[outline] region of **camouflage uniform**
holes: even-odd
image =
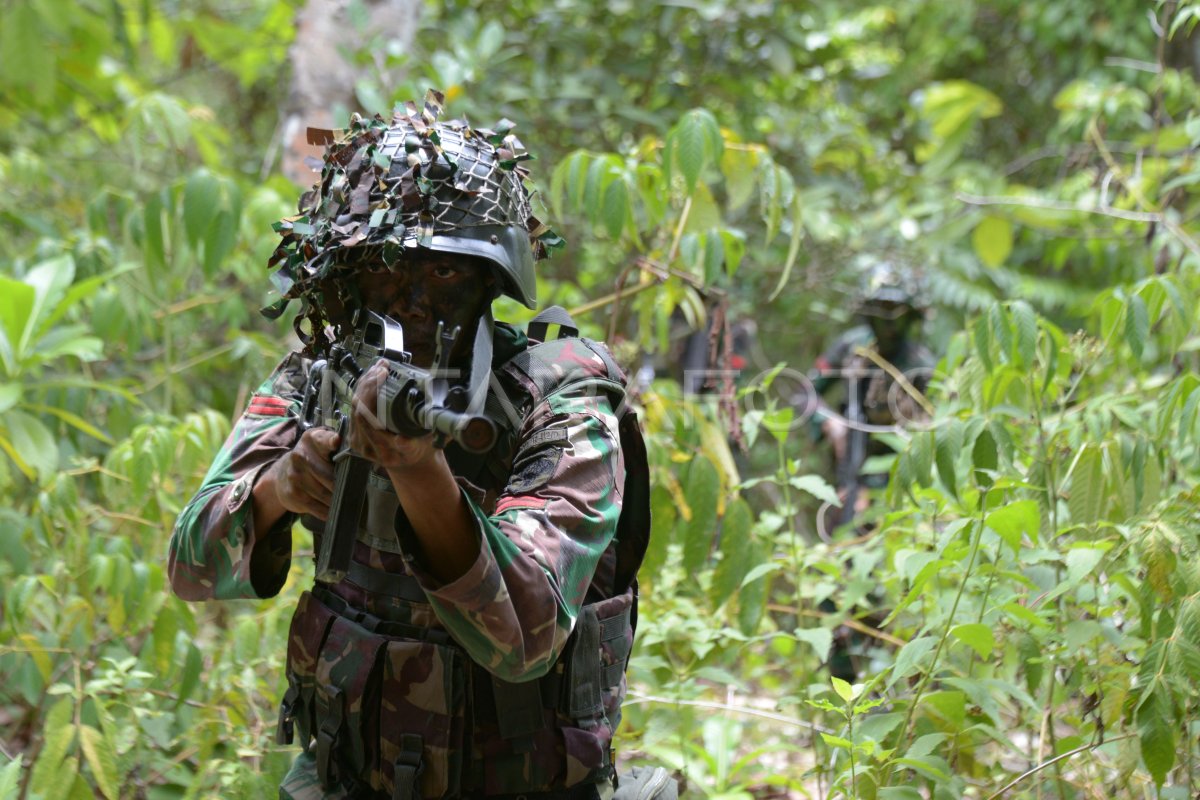
[[[625,689],[623,667],[632,644],[631,593],[619,585],[616,542],[626,475],[618,410],[620,377],[601,346],[570,337],[527,350],[523,334],[501,323],[497,328],[495,391],[514,406],[521,419],[490,464],[448,447],[450,461],[476,520],[481,546],[477,561],[463,577],[443,586],[426,573],[388,478],[373,475],[351,575],[337,585],[304,593],[293,621],[289,644],[289,694],[284,713],[295,721],[306,749],[283,784],[286,797],[395,795],[397,763],[418,761],[421,797],[492,795],[603,786],[612,775],[610,747]],[[170,579],[176,594],[191,600],[272,596],[281,589],[290,566],[290,517],[262,534],[253,530],[251,490],[259,472],[289,450],[300,437],[299,410],[307,359],[292,353],[255,393],[194,498],[179,517],[170,545]],[[329,756],[321,753],[322,686],[348,686],[366,684],[365,702],[377,701],[381,719],[361,707],[343,712],[357,721],[334,733]],[[519,355],[542,350],[556,377],[538,376]],[[336,777],[334,789],[321,789],[315,773],[321,758]],[[423,742],[406,739],[406,720],[419,717]],[[578,643],[581,613],[586,611],[591,647]],[[307,517],[302,521],[320,534],[321,522]],[[359,780],[376,763],[378,778]],[[522,705],[531,699],[537,714]]]

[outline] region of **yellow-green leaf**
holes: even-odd
[[[1013,244],[1013,232],[1012,225],[1007,218],[996,216],[987,216],[977,225],[972,234],[972,243],[976,253],[984,264],[991,267],[997,267],[1003,264],[1011,252]]]
[[[118,800],[120,785],[114,748],[99,730],[84,724],[79,730],[80,741],[87,763],[100,790],[107,800]]]

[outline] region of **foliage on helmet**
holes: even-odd
[[[262,312],[276,319],[294,298],[302,303],[295,322],[296,333],[311,347],[327,323],[325,291],[337,290],[339,305],[358,305],[350,278],[367,264],[372,268],[398,269],[417,248],[479,256],[489,260],[501,276],[501,292],[531,305],[532,263],[564,244],[561,238],[532,214],[529,191],[523,182],[529,172],[520,164],[531,157],[512,132],[514,124],[504,119],[492,129],[473,129],[463,120],[441,121],[443,95],[430,89],[422,106],[410,101],[397,108],[389,124],[378,115],[368,119],[353,115],[349,129],[336,132],[309,128],[309,143],[326,145],[320,182],[300,198],[299,214],[280,221],[273,227],[282,237],[267,266],[277,269],[271,277],[281,297]],[[519,241],[502,235],[509,230],[521,230]]]
[[[871,315],[873,309],[883,306],[906,306],[914,310],[923,309],[922,294],[918,279],[912,271],[891,261],[878,261],[865,271],[859,294],[860,313]]]

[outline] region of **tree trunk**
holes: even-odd
[[[355,94],[355,87],[359,80],[369,77],[381,87],[385,97],[400,78],[400,70],[385,68],[385,52],[407,51],[416,32],[421,8],[421,0],[309,0],[297,18],[297,34],[289,52],[292,71],[292,80],[282,115],[281,135],[283,148],[282,172],[295,183],[304,187],[313,184],[313,170],[304,162],[309,155],[320,158],[323,148],[307,144],[307,127],[332,128],[335,108],[368,114],[391,112],[384,108],[362,108]],[[353,64],[346,56],[368,51],[372,57],[364,64]]]

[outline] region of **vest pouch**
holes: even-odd
[[[453,797],[459,794],[465,747],[467,681],[465,656],[458,648],[408,639],[390,641],[387,645],[382,667],[379,742],[381,790],[395,799]]]
[[[309,591],[303,591],[290,624],[287,648],[286,673],[289,686],[280,710],[278,741],[282,744],[293,742],[293,724],[298,743],[307,753],[311,746],[311,739],[315,732],[314,720],[316,667],[320,652],[335,615]]]
[[[361,781],[369,769],[377,762],[378,721],[373,711],[379,703],[379,661],[387,640],[340,615],[334,619],[320,653],[314,677],[315,690],[314,734],[316,741],[317,771],[323,785],[328,789],[340,781]]]

